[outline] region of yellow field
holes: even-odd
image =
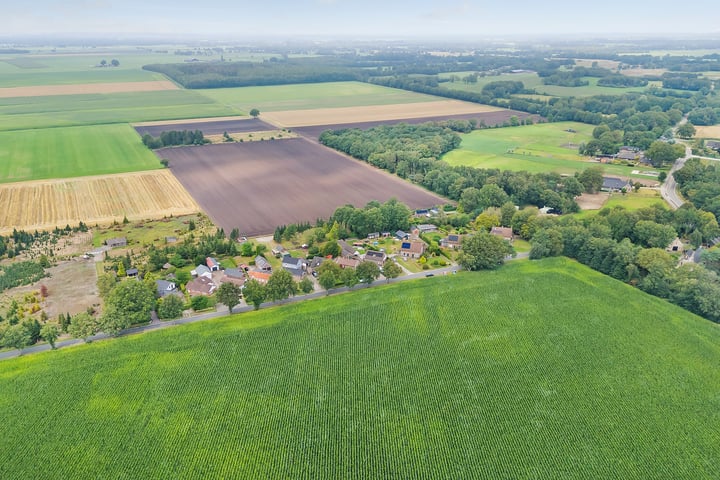
[[[716,139],[720,138],[720,125],[715,125],[713,126],[695,126],[696,131],[695,138],[705,138]]]
[[[648,75],[651,76],[660,76],[668,70],[663,68],[656,69],[634,68],[624,69],[620,71],[624,75],[634,77],[640,77]]]
[[[87,84],[55,85],[15,87],[8,87],[0,88],[0,98],[29,97],[63,95],[94,94],[101,94],[131,92],[162,91],[167,90],[176,90],[179,88],[173,82],[165,80],[158,81],[126,82]]]
[[[262,120],[272,123],[280,127],[291,127],[344,124],[365,122],[406,119],[491,112],[503,110],[500,108],[455,100],[443,100],[430,102],[368,106],[332,108],[268,112],[261,115]]]
[[[115,220],[121,221],[125,215],[130,220],[158,218],[171,215],[177,216],[197,212],[201,209],[168,169],[113,175],[15,183],[0,185],[0,205],[4,205],[0,212],[0,234],[10,233],[15,228],[29,231],[51,229],[57,226],[76,225],[81,221],[89,225],[110,223]]]

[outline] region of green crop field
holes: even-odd
[[[571,174],[585,169],[595,164],[589,163],[586,158],[577,153],[578,144],[591,140],[594,126],[575,122],[558,122],[515,127],[477,130],[467,134],[461,134],[462,142],[459,148],[446,154],[442,159],[451,165],[465,165],[480,168],[495,168],[514,171],[543,172],[553,171],[559,173]],[[629,167],[608,164],[603,166],[606,173],[630,176],[633,169]],[[568,129],[576,131],[568,133]]]
[[[517,262],[494,272],[469,273],[401,283],[287,306],[0,362],[0,424],[3,430],[0,452],[0,478],[543,478],[669,478],[716,479],[720,470],[717,448],[720,438],[720,333],[718,326],[570,261],[555,259],[538,262]]]
[[[398,104],[445,100],[437,97],[359,82],[329,82],[324,83],[232,88],[196,90],[220,104],[246,112],[253,108],[257,108],[262,112],[324,108]]]
[[[0,131],[63,126],[134,122],[239,115],[239,111],[219,104],[196,92],[187,90],[168,90],[162,91],[75,95],[63,95],[36,97],[0,98]]]
[[[0,183],[57,178],[65,178],[156,169],[161,167],[157,157],[142,144],[138,135],[131,126],[122,124],[86,127],[74,127],[0,132]]]
[[[638,87],[618,88],[597,86],[598,78],[588,77],[583,78],[589,82],[589,86],[575,87],[567,87],[552,85],[544,85],[541,78],[535,73],[519,73],[517,74],[506,74],[494,76],[479,77],[477,83],[471,84],[466,84],[461,81],[451,82],[445,82],[440,84],[442,88],[476,92],[481,92],[483,87],[487,84],[496,81],[522,81],[526,89],[535,89],[538,94],[554,97],[581,97],[597,95],[620,95],[627,92],[639,92],[645,90],[646,87]],[[473,72],[457,72],[443,74],[439,75],[446,78],[455,75],[461,78]]]

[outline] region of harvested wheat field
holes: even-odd
[[[167,90],[177,90],[178,88],[173,82],[166,80],[158,81],[128,82],[83,84],[59,85],[30,86],[20,87],[10,87],[0,88],[0,98],[27,97],[66,95],[119,93],[132,92],[162,91]]]
[[[303,110],[280,111],[263,113],[261,118],[280,127],[289,127],[342,124],[364,122],[458,115],[491,112],[503,109],[496,107],[454,100],[445,100],[441,101],[403,104],[381,105]]]
[[[715,139],[720,138],[720,125],[715,125],[713,126],[695,126],[696,131],[695,138],[706,138]]]
[[[4,207],[0,212],[0,235],[10,232],[15,228],[29,231],[49,229],[59,226],[75,225],[80,221],[90,224],[101,224],[122,220],[125,215],[130,220],[139,219],[159,218],[169,215],[183,215],[200,211],[197,204],[168,169],[155,171],[113,175],[15,183],[0,185],[0,204]]]

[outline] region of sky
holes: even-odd
[[[691,0],[685,3],[674,0],[605,0],[601,1],[537,0],[293,0],[217,0],[209,2],[178,0],[34,0],[29,3],[5,0],[2,9],[3,20],[0,35],[103,34],[163,35],[224,36],[229,38],[311,36],[317,37],[346,36],[375,38],[431,37],[478,38],[490,36],[545,35],[642,35],[665,36],[670,33],[699,35],[720,33],[716,0]]]

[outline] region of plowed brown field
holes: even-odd
[[[427,117],[447,116],[498,111],[503,109],[491,106],[453,100],[440,100],[442,101],[417,103],[335,108],[270,112],[262,113],[262,119],[281,127],[292,127],[322,125],[332,125],[348,123],[368,122]]]
[[[175,90],[179,88],[172,82],[165,80],[158,81],[128,82],[85,84],[32,86],[20,87],[10,87],[0,88],[0,98],[29,97],[63,95],[92,94],[120,93],[125,92],[138,92],[168,90]]]
[[[113,175],[15,183],[0,185],[0,234],[10,232],[15,228],[29,231],[50,229],[56,226],[75,225],[82,221],[88,224],[103,223],[122,220],[124,216],[132,220],[137,219],[160,218],[164,216],[189,214],[200,210],[197,204],[168,169],[155,171]]]

